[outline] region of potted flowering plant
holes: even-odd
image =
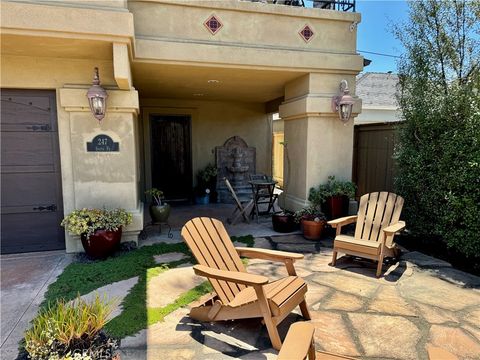
[[[319,206],[312,205],[298,211],[294,214],[296,222],[301,224],[302,231],[305,238],[311,240],[318,240],[321,236],[324,228],[326,224],[326,218],[320,210]]]
[[[325,213],[328,219],[334,219],[348,215],[349,199],[354,198],[356,191],[356,186],[353,182],[337,180],[334,176],[329,176],[326,184],[322,184],[315,188],[310,188],[309,201],[315,205],[320,206]]]
[[[171,208],[169,204],[165,203],[162,204],[162,200],[164,199],[164,192],[156,188],[151,188],[144,192],[152,197],[153,203],[149,207],[149,212],[153,223],[161,223],[167,221],[170,214]]]
[[[216,177],[218,173],[218,169],[214,166],[209,164],[203,169],[198,171],[197,176],[197,185],[194,190],[195,200],[195,204],[208,204],[210,201],[210,195],[213,195],[212,191],[215,187]]]
[[[73,211],[64,218],[61,223],[70,233],[81,236],[81,241],[86,253],[93,258],[105,258],[113,253],[120,243],[122,232],[122,226],[126,226],[132,222],[132,215],[123,209],[90,209],[84,208],[82,209]]]

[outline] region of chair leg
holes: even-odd
[[[337,252],[335,249],[333,252],[331,265],[334,266],[336,265],[337,256]]]
[[[311,360],[315,360],[316,357],[315,350],[314,338],[312,338],[312,339],[308,353],[308,359]]]
[[[282,343],[278,331],[276,324],[272,318],[271,312],[269,306],[263,287],[264,286],[254,286],[254,287],[265,325],[266,325],[267,329],[272,345],[274,349],[279,351],[282,345]]]
[[[310,320],[311,318],[307,305],[305,298],[304,299],[299,305],[302,315],[306,320]]]
[[[378,261],[377,269],[376,273],[376,277],[379,278],[381,274],[383,263],[383,256],[380,256],[379,260]]]

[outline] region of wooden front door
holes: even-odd
[[[174,115],[155,115],[150,115],[151,131],[152,171],[152,186],[158,188],[164,192],[166,199],[173,200],[187,200],[191,197],[192,183],[191,142],[191,121],[190,116],[184,115],[180,116]]]
[[[1,253],[9,253],[65,249],[64,230],[60,225],[63,215],[61,184],[55,92],[51,91],[2,90],[1,101]]]

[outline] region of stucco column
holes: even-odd
[[[308,197],[309,189],[327,181],[328,176],[333,175],[342,180],[351,180],[353,153],[353,117],[359,113],[361,108],[361,100],[357,100],[354,106],[352,119],[346,125],[340,121],[337,114],[331,111],[331,99],[338,91],[340,81],[345,78],[348,82],[351,96],[355,95],[355,75],[344,75],[321,73],[312,73],[289,82],[285,87],[285,100],[280,107],[280,116],[284,121],[285,144],[284,179],[286,183],[286,207],[290,210],[296,210],[308,204]]]
[[[107,111],[105,118],[100,122],[93,117],[90,111],[86,95],[87,88],[63,88],[58,90],[59,135],[60,143],[64,210],[66,214],[75,209],[86,208],[114,208],[119,207],[133,213],[133,222],[123,230],[122,241],[137,241],[139,232],[143,229],[143,206],[139,198],[139,155],[137,127],[137,118],[139,106],[137,90],[108,90]],[[107,135],[119,146],[118,151],[109,151],[105,152],[87,151],[87,143],[91,142],[98,135]],[[83,250],[79,237],[66,234],[66,252],[78,252]]]

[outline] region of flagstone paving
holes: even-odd
[[[389,359],[427,359],[427,346],[437,346],[453,353],[460,359],[480,359],[480,301],[479,278],[454,269],[446,262],[415,252],[406,253],[399,262],[384,267],[385,273],[381,279],[375,278],[375,263],[346,257],[340,257],[336,268],[328,265],[332,255],[331,241],[311,242],[297,235],[257,238],[254,245],[258,247],[305,253],[305,258],[295,264],[299,275],[304,277],[308,285],[307,300],[315,327],[315,343],[317,349],[368,360]],[[122,341],[122,359],[275,359],[277,352],[272,348],[265,328],[259,319],[213,323],[201,323],[188,318],[188,308],[182,308],[168,315],[163,322],[156,323],[138,334]],[[262,260],[249,260],[248,272],[266,275],[273,279],[284,276],[286,272],[283,265]],[[171,286],[175,287],[180,274],[169,278],[170,270],[150,282],[148,291],[168,293]],[[298,309],[285,319],[278,328],[282,339],[294,321],[303,321]],[[182,289],[195,286],[197,282],[190,267],[185,267]],[[177,290],[169,299],[179,295]]]

